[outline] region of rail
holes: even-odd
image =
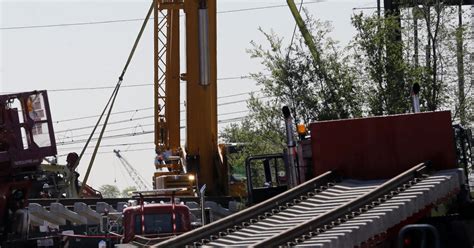
[[[394,196],[404,189],[404,184],[411,184],[413,180],[422,176],[426,173],[428,168],[426,163],[421,163],[382,184],[364,195],[326,213],[326,214],[315,217],[293,228],[255,244],[254,247],[274,247],[285,244],[313,231],[323,231],[332,227],[337,223],[345,222],[349,219],[366,211],[376,205]]]
[[[308,192],[321,187],[326,187],[328,183],[332,183],[340,179],[331,171],[323,174],[305,183],[287,191],[284,193],[267,200],[244,210],[235,215],[230,216],[217,221],[210,224],[177,237],[158,244],[154,247],[182,247],[188,245],[202,245],[223,235],[224,232],[237,230],[243,227],[245,222],[253,222],[259,219],[265,218],[266,213],[270,213],[275,212],[275,209],[283,209],[290,205],[294,204],[294,201],[298,201],[298,197],[302,196]]]

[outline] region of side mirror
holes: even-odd
[[[413,224],[411,225],[407,225],[402,228],[399,233],[398,238],[398,248],[439,248],[440,244],[439,235],[437,229],[431,225],[427,224]]]

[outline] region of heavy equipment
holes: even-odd
[[[42,178],[35,175],[44,157],[56,155],[56,150],[55,141],[49,108],[49,104],[47,95],[45,91],[34,91],[21,93],[4,95],[0,95],[0,179],[1,183],[0,190],[1,195],[0,202],[0,227],[3,234],[9,231],[16,210],[23,208],[29,196],[37,194],[38,185],[43,185]],[[33,183],[37,185],[36,189],[31,187]]]
[[[207,195],[222,195],[227,194],[228,188],[227,168],[219,158],[217,139],[217,77],[216,44],[216,0],[156,0],[154,6],[154,40],[155,52],[154,56],[155,66],[154,78],[155,90],[155,145],[158,158],[174,157],[174,160],[163,159],[168,167],[177,168],[181,172],[188,172],[198,176],[199,183],[207,186]],[[183,148],[180,143],[180,81],[186,81],[186,142]],[[185,72],[180,74],[180,62],[182,58],[180,48],[180,13],[182,9],[185,17],[185,47],[186,51]],[[158,172],[154,177],[167,176]],[[164,165],[156,165],[160,167]]]

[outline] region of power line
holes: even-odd
[[[283,4],[279,5],[265,6],[259,7],[247,8],[224,11],[221,11],[217,12],[218,14],[229,13],[234,13],[248,11],[260,10],[271,9],[275,8],[288,7],[288,5],[286,4]],[[312,1],[304,3],[305,5],[308,4],[314,4],[318,3],[325,2],[325,0],[315,0],[317,1]]]
[[[102,139],[112,139],[128,137],[139,136],[155,133],[154,132],[153,130],[147,130],[149,131],[144,131],[137,133],[125,133],[114,135],[107,136],[103,136]],[[89,139],[82,139],[80,140],[71,141],[65,142],[58,142],[57,145],[58,146],[68,145],[78,143],[82,143],[87,141]],[[91,141],[93,141],[97,140],[97,138],[92,138]]]
[[[109,122],[108,125],[119,124],[126,122],[141,120],[146,119],[152,118],[154,116],[145,116],[143,117],[132,118],[128,119],[124,119],[112,122]],[[85,126],[83,127],[73,128],[65,130],[56,131],[55,133],[63,133],[72,131],[81,130],[87,129],[95,127],[95,125],[91,125],[93,126]],[[99,126],[103,126],[101,123]]]
[[[0,30],[12,30],[27,29],[48,28],[56,27],[77,26],[91,25],[102,24],[118,23],[129,22],[142,21],[145,19],[141,18],[137,18],[133,19],[122,19],[112,20],[98,21],[84,22],[66,23],[54,24],[38,25],[20,26],[4,27],[0,28]],[[154,18],[149,18],[152,19]]]
[[[129,137],[140,136],[150,134],[154,134],[154,130],[147,130],[147,131],[128,133],[116,134],[118,135],[103,136],[102,139],[109,139],[124,138]],[[229,118],[231,119],[222,120],[218,121],[218,124],[223,124],[240,121],[246,118],[246,116],[241,116],[243,117]],[[73,144],[86,142],[88,139],[82,139],[80,140],[71,141],[65,142],[57,142],[57,146],[61,146]],[[182,129],[186,128],[184,126],[180,126],[181,130]],[[91,141],[96,140],[98,139],[96,138],[92,138]]]
[[[106,133],[117,131],[127,130],[135,128],[142,128],[143,131],[143,127],[153,126],[154,124],[155,123],[151,123],[149,124],[142,124],[144,125],[139,124],[132,126],[124,127],[115,129],[107,130],[106,129]],[[247,110],[243,110],[241,111],[236,111],[219,114],[218,116],[233,115],[233,114],[246,113],[249,111]],[[87,133],[85,134],[74,135],[71,137],[63,137],[62,139],[72,138],[76,138],[83,137],[91,135]],[[63,141],[57,140],[58,144],[59,143]],[[153,118],[153,116],[149,116],[149,118]],[[183,121],[186,119],[182,119],[179,121]]]
[[[234,104],[248,101],[250,99],[244,99],[246,100],[242,100],[227,102],[218,104],[218,106],[221,106]],[[263,96],[261,97],[257,98],[259,99],[272,98],[270,97],[272,96]]]
[[[101,147],[108,147],[127,146],[141,145],[148,144],[154,144],[153,140],[148,142],[139,142],[125,143],[113,144],[101,145]],[[245,115],[244,117],[239,117],[227,119],[219,122],[221,124],[222,124],[239,121],[245,119]],[[84,147],[62,147],[61,150],[70,150],[81,149]],[[75,142],[65,144],[61,144],[61,145],[65,145],[77,143],[81,143],[83,141],[73,141]],[[151,149],[155,149],[153,148],[145,148],[145,150]],[[142,133],[139,134],[147,134],[150,132]],[[116,137],[107,136],[106,137],[114,138]],[[143,149],[134,149],[137,151]],[[65,155],[60,155],[57,157],[63,156]],[[132,150],[125,150],[128,151],[134,151]],[[130,136],[134,136],[136,135],[132,135]],[[185,127],[180,127],[183,128]]]
[[[75,91],[92,90],[96,90],[111,89],[116,87],[114,86],[99,86],[95,87],[89,87],[71,88],[55,89],[51,89],[47,91],[49,92],[56,92]],[[150,84],[148,83],[146,84],[137,84],[123,85],[120,87],[125,88],[130,88],[137,87],[150,86],[154,84]]]
[[[118,131],[134,129],[141,127],[143,132],[143,127],[152,126],[154,126],[154,123],[150,123],[152,124],[145,124],[143,125],[139,124],[134,126],[130,126],[122,128],[113,129],[109,130],[106,130],[105,133],[108,133]],[[57,138],[56,142],[58,143],[63,142],[60,140],[68,139],[70,138],[71,140],[75,138],[83,137],[87,137],[91,135],[88,133],[84,134],[83,134],[67,136],[66,135],[62,138],[57,137]],[[66,133],[67,135],[67,132]]]
[[[131,19],[120,19],[114,20],[94,21],[86,22],[64,23],[57,24],[35,25],[17,26],[5,27],[1,27],[0,30],[23,30],[27,29],[50,28],[58,27],[77,26],[82,26],[91,25],[104,24],[121,23],[130,22],[143,21],[143,18],[135,18]],[[277,8],[285,7],[288,5],[274,5],[258,7],[227,10],[216,12],[219,14],[235,13],[240,12],[260,10],[270,9]],[[324,2],[324,0],[316,0],[316,1],[304,3],[305,4],[313,4],[317,3]],[[153,17],[148,19],[154,19]]]
[[[50,89],[49,88],[48,92],[61,92],[76,91],[97,90],[112,89],[116,87],[114,86],[99,86],[95,87],[86,87],[70,88]],[[252,77],[247,75],[243,75],[241,76],[225,77],[219,78],[216,80],[221,81],[234,80],[251,78]],[[120,86],[126,88],[130,88],[148,86],[152,86],[155,84],[151,83],[147,83],[143,84],[132,84]],[[184,84],[186,82],[180,82]]]
[[[115,144],[101,145],[101,147],[108,147],[125,146],[129,146],[147,144],[152,144],[155,142],[135,142],[133,143],[123,143]],[[144,132],[137,134],[124,134],[113,136],[104,136],[103,138],[113,139],[116,138],[120,138],[130,136],[146,135],[147,134],[154,133],[151,131],[144,131]],[[219,121],[219,124],[229,123],[232,122],[236,122],[244,119],[247,116],[242,116],[244,117],[237,117]],[[139,149],[133,149],[127,150],[124,152],[132,151],[136,151],[153,150],[156,148],[143,148]],[[84,142],[86,140],[81,140],[77,141],[71,142],[60,144],[57,146],[67,145]],[[80,149],[84,147],[62,147],[61,150],[69,150]],[[63,155],[59,155],[56,157],[62,157],[68,155],[66,154],[61,154]],[[97,152],[100,154],[109,153],[113,153],[111,152]],[[84,153],[89,155],[92,153]],[[185,127],[180,127],[183,128]]]
[[[141,142],[123,143],[113,144],[101,145],[101,147],[109,147],[126,146],[140,145],[147,144],[154,144],[153,140],[148,142]],[[76,147],[64,147],[60,149],[62,150],[70,150],[81,149],[84,147],[79,147],[80,146]],[[89,146],[92,147],[94,146]]]
[[[287,60],[289,57],[290,53],[294,40],[296,34],[297,24],[298,23],[295,23],[290,44],[287,55]],[[303,4],[304,4],[303,0],[302,0],[300,4],[298,12],[301,12]]]
[[[54,123],[58,124],[60,123],[74,121],[79,120],[88,119],[96,117],[98,117],[101,115],[92,115],[90,116],[79,117],[73,118],[65,119],[57,121],[54,121]],[[153,109],[153,107],[147,107],[149,108],[144,108],[138,109],[121,111],[112,113],[110,114],[113,115],[127,113],[135,112],[135,113],[140,111]]]
[[[149,141],[147,142],[137,142],[125,143],[111,144],[101,145],[101,147],[108,147],[127,146],[143,145],[148,144],[154,144],[154,142],[153,141]],[[224,120],[223,120],[218,123],[222,124],[239,121],[245,118],[245,116],[241,117],[231,118]],[[81,149],[84,147],[62,147],[61,150],[70,150]],[[68,145],[67,142],[58,142],[59,144],[64,145]],[[75,143],[77,142],[79,143],[83,141],[71,141]],[[130,134],[130,136],[134,136],[135,132]],[[88,146],[93,148],[93,145]],[[113,137],[109,136],[109,137],[114,138],[116,137]],[[136,134],[141,134],[140,132]],[[148,132],[145,133],[148,134]],[[153,125],[155,124],[150,124]],[[142,125],[145,126],[147,125]]]
[[[129,122],[139,120],[147,119],[155,117],[152,115],[148,115],[150,116],[146,116],[134,118],[123,119],[112,122],[109,122],[108,125],[120,124],[125,122]],[[71,128],[63,130],[57,131],[54,133],[64,133],[72,131],[88,129],[96,126],[83,126],[85,127]],[[221,103],[217,105],[220,106],[235,104],[245,102],[249,100],[247,99],[243,99],[245,100],[240,100],[229,102]],[[263,96],[265,97],[261,97],[258,99],[270,98],[270,96]],[[184,110],[179,111],[182,112],[184,112]],[[102,126],[102,123],[101,125],[98,126]]]
[[[51,92],[60,92],[79,91],[98,90],[113,89],[116,87],[114,86],[98,86],[94,87],[87,87],[69,88],[49,89],[46,91]],[[251,78],[252,77],[247,75],[243,75],[241,76],[225,77],[219,78],[216,80],[221,81],[234,80]],[[121,88],[130,88],[148,86],[152,86],[155,84],[151,83],[146,83],[144,84],[136,84],[122,85]],[[19,92],[23,90],[18,90],[14,92]],[[15,93],[13,92],[3,92],[6,93]],[[180,82],[183,84],[186,82]]]
[[[73,118],[65,119],[57,121],[54,121],[55,124],[57,124],[65,122],[80,120],[84,119],[88,119],[98,117],[101,115],[92,115],[90,116],[77,117]],[[111,115],[121,114],[126,113],[130,113],[134,112],[134,113],[145,110],[150,110],[154,108],[152,107],[146,107],[148,108],[143,108],[137,109],[127,110],[116,112],[111,113]],[[261,92],[260,90],[256,91],[252,91],[241,93],[234,94],[222,96],[217,98],[218,99],[230,98],[232,97],[244,95]],[[184,102],[181,102],[181,104],[184,104]]]
[[[155,148],[140,148],[138,149],[132,149],[124,151],[121,152],[129,152],[140,151],[155,150]],[[112,151],[110,152],[97,152],[97,154],[110,154],[115,152]],[[60,155],[55,156],[57,157],[64,157],[68,155],[69,154],[62,154]],[[90,155],[93,153],[86,153],[83,155]]]

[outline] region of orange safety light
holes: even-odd
[[[297,127],[297,133],[300,135],[305,135],[307,131],[306,128],[305,124],[301,123],[302,124],[298,124]]]

